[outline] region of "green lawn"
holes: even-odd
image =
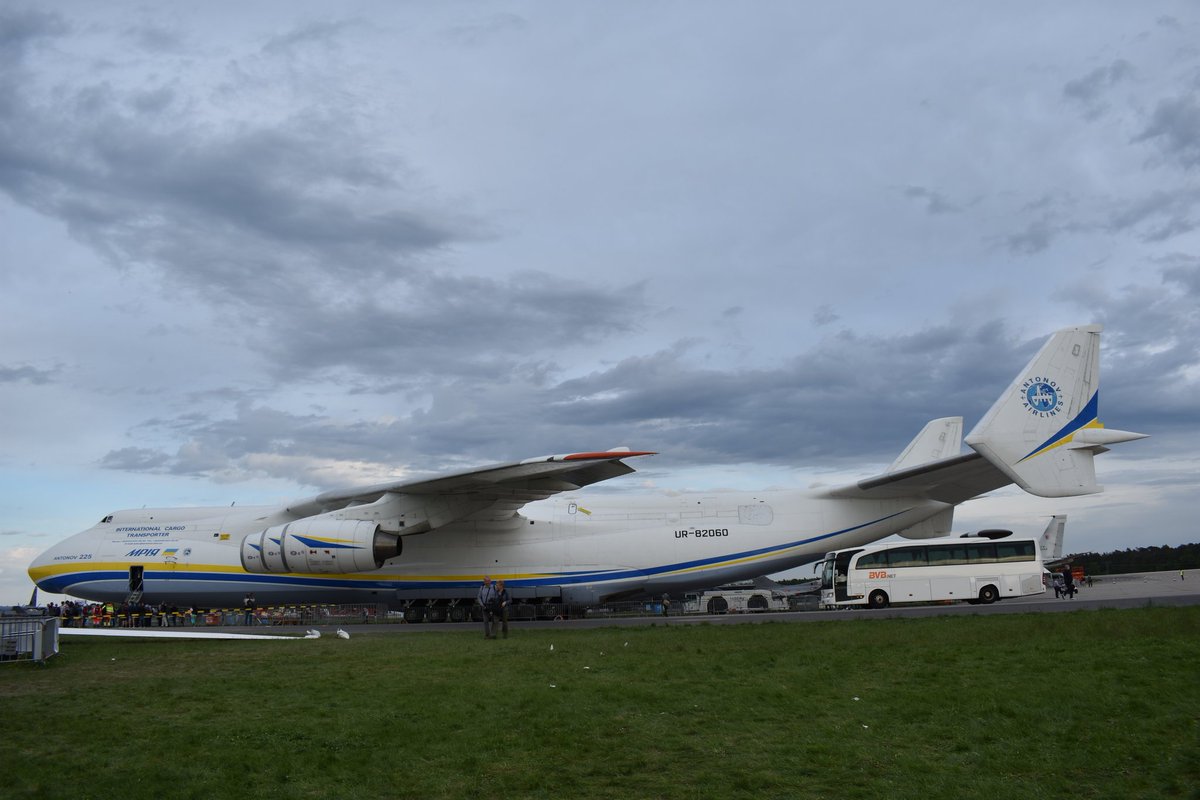
[[[555,798],[1089,798],[1197,797],[1200,784],[1200,607],[1023,615],[571,630],[516,630],[508,640],[484,641],[477,629],[278,642],[67,639],[49,665],[0,664],[4,725],[0,745],[0,796],[49,798],[438,797]]]

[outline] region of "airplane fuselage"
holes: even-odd
[[[397,604],[408,599],[471,598],[484,575],[504,580],[514,597],[561,599],[568,602],[594,602],[610,597],[684,590],[773,573],[814,561],[828,551],[873,541],[927,520],[950,508],[943,503],[911,499],[833,499],[812,492],[690,494],[641,497],[571,493],[527,505],[510,519],[452,523],[431,534],[403,535],[401,553],[378,569],[344,574],[254,574],[243,569],[240,554],[244,539],[289,519],[280,506],[122,510],[42,554],[29,570],[42,589],[99,601],[122,601],[139,578],[144,601],[208,607],[237,606],[250,591],[261,605],[314,602]]]

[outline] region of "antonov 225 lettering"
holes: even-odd
[[[1055,332],[964,440],[970,449],[962,453],[962,417],[931,420],[885,473],[844,486],[814,490],[641,496],[587,495],[582,488],[635,471],[627,462],[653,453],[624,449],[548,456],[435,477],[326,492],[277,507],[168,508],[119,511],[46,551],[28,569],[40,589],[98,601],[120,601],[139,586],[146,602],[216,607],[237,605],[252,591],[258,603],[387,603],[472,597],[483,575],[504,579],[513,596],[582,603],[707,587],[779,572],[820,558],[829,551],[865,544],[895,534],[922,539],[950,532],[955,505],[1013,482],[1032,494],[1056,498],[1098,492],[1092,458],[1114,444],[1143,436],[1104,428],[1098,420],[1100,326],[1080,326]]]

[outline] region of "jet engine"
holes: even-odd
[[[399,556],[403,543],[398,535],[384,531],[374,522],[314,517],[268,528],[261,532],[247,535],[241,544],[241,559],[244,570],[253,573],[295,573],[340,574],[377,570],[389,559]]]

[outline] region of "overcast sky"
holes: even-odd
[[[40,551],[120,507],[274,502],[342,485],[620,444],[661,452],[607,490],[799,487],[842,482],[881,472],[928,419],[961,413],[968,431],[1051,331],[1069,324],[1103,323],[1101,421],[1154,438],[1120,446],[1097,462],[1104,495],[1055,502],[1007,489],[958,508],[956,530],[998,526],[1038,534],[1051,514],[1067,512],[1069,552],[1195,542],[1200,469],[1200,9],[1192,2],[989,3],[595,2],[289,3],[3,3],[0,21],[0,604],[28,598],[27,564]]]

